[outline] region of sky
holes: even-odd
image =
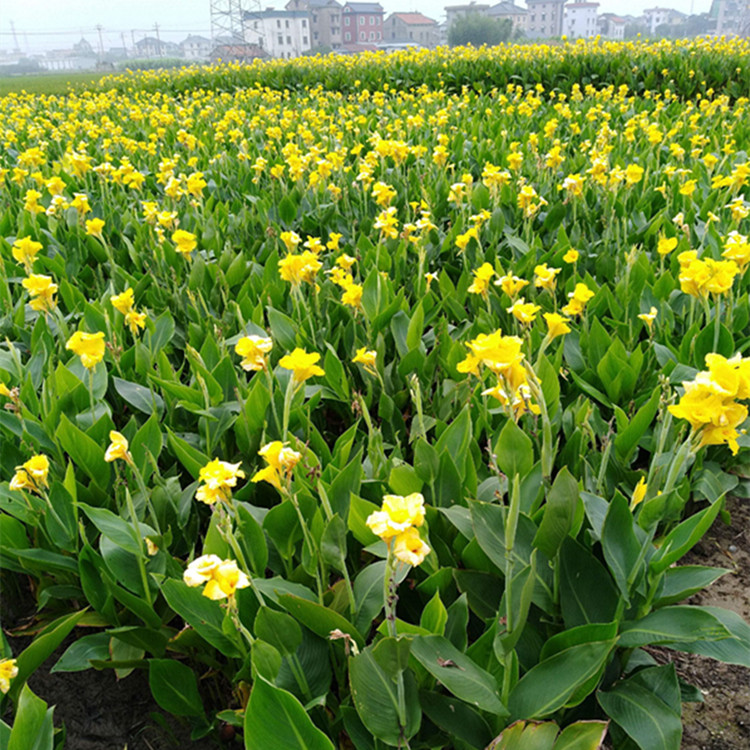
[[[53,0],[0,0],[0,50],[8,51],[16,47],[10,23],[15,26],[19,48],[26,53],[69,48],[83,36],[97,49],[99,42],[99,33],[95,26],[102,25],[103,48],[128,46],[146,35],[154,35],[154,24],[159,24],[161,39],[179,42],[190,33],[208,35],[210,31],[210,0]],[[674,8],[686,13],[700,13],[709,11],[711,0],[600,0],[600,12],[630,13],[637,16],[643,9],[657,5]],[[444,5],[455,4],[463,0],[380,0],[387,15],[391,12],[417,11],[439,21],[444,18]],[[261,0],[254,6],[282,8],[286,0]],[[242,8],[252,9],[251,0],[242,0]],[[499,0],[478,0],[492,5]],[[525,6],[524,0],[515,0],[518,5]]]

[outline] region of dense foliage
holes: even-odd
[[[199,738],[226,721],[239,727],[247,748],[479,748],[486,747],[597,748],[607,731],[615,748],[679,749],[681,701],[699,696],[645,648],[653,644],[750,666],[750,627],[732,612],[680,603],[728,571],[678,563],[719,516],[726,492],[747,493],[750,309],[748,305],[748,98],[738,95],[747,75],[745,43],[663,45],[458,50],[339,61],[317,59],[111,79],[103,90],[60,97],[9,95],[0,106],[2,205],[0,212],[0,558],[4,577],[32,587],[38,610],[35,641],[13,661],[5,639],[0,688],[17,707],[14,742],[52,732],[52,716],[24,682],[72,631],[77,637],[53,669],[147,670],[153,695],[163,710],[186,718]],[[625,81],[599,86],[575,82],[583,68],[598,65],[602,81],[626,59]],[[724,69],[740,70],[713,93],[706,90]],[[494,84],[469,85],[491,69]],[[567,65],[566,91],[555,87]]]

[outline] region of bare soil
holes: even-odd
[[[750,746],[750,670],[737,666],[724,664],[699,656],[669,652],[681,677],[701,690],[704,697],[704,703],[688,703],[683,706],[684,729],[682,750],[748,750]],[[731,524],[727,525],[719,518],[710,531],[681,563],[706,565],[728,568],[732,571],[692,598],[688,603],[728,608],[735,611],[746,620],[750,620],[750,500],[729,498],[726,506],[731,516]]]

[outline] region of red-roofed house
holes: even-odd
[[[393,13],[384,21],[384,39],[388,42],[413,43],[429,48],[434,48],[439,44],[440,35],[437,22],[417,12]]]
[[[620,41],[624,39],[624,32],[627,21],[626,19],[611,13],[606,13],[599,16],[598,21],[599,34],[604,38]]]
[[[342,29],[344,46],[355,44],[362,45],[373,45],[383,41],[383,21],[384,11],[380,3],[352,2],[347,2],[342,11],[343,24]]]

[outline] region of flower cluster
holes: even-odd
[[[368,528],[388,544],[394,555],[400,561],[413,566],[419,565],[430,552],[430,548],[421,538],[417,529],[423,525],[425,516],[424,499],[420,493],[413,493],[407,496],[391,495],[384,495],[381,510],[371,513],[366,521]]]
[[[137,335],[140,329],[144,329],[147,316],[147,314],[136,310],[133,290],[129,287],[124,292],[110,297],[110,301],[114,308],[123,315],[125,319],[125,323],[129,328],[133,336]]]
[[[10,482],[9,487],[13,490],[28,490],[32,492],[39,493],[47,489],[48,485],[49,459],[43,454],[36,454],[31,458],[20,466],[17,466],[15,473]]]
[[[274,441],[260,448],[259,454],[265,461],[268,466],[258,471],[250,480],[255,483],[262,481],[268,482],[281,491],[284,484],[288,483],[291,476],[292,471],[301,458],[301,454],[286,446],[280,441]]]
[[[212,600],[233,599],[236,590],[248,587],[250,583],[248,576],[239,569],[235,560],[223,560],[216,555],[211,554],[199,557],[189,564],[183,575],[183,580],[188,586],[197,587],[205,584],[202,595]]]
[[[743,358],[738,354],[728,359],[719,354],[711,353],[706,356],[705,363],[708,370],[699,372],[693,381],[683,382],[684,392],[678,404],[669,406],[669,410],[673,416],[688,421],[692,429],[700,438],[700,446],[728,444],[733,454],[737,453],[739,447],[737,441],[739,434],[737,429],[748,417],[748,408],[737,401],[750,399],[750,358]]]
[[[227,501],[231,498],[232,490],[237,485],[237,478],[245,478],[245,473],[240,469],[241,463],[234,464],[214,459],[199,470],[199,480],[203,483],[196,492],[196,499],[211,506],[220,501]]]

